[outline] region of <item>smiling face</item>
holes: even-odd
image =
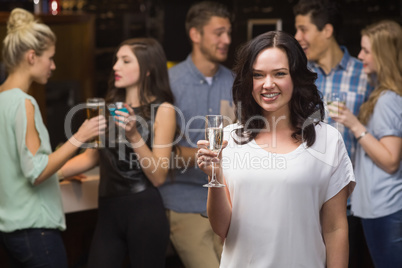
[[[32,70],[33,70],[32,75],[32,80],[40,84],[46,84],[48,80],[51,75],[52,71],[56,69],[55,62],[54,64],[55,47],[54,45],[50,45],[48,49],[43,52],[40,56],[35,55],[35,61]]]
[[[116,62],[113,67],[114,72],[115,76],[115,80],[114,85],[118,88],[128,88],[137,86],[139,81],[140,73],[140,67],[137,59],[129,45],[123,45],[118,51],[116,55]]]
[[[377,69],[376,64],[373,57],[371,43],[369,37],[365,35],[363,35],[361,39],[361,50],[358,55],[358,57],[363,63],[363,70],[366,74],[370,74],[378,72],[377,71]]]
[[[290,111],[289,104],[293,91],[293,83],[290,74],[288,58],[285,52],[278,48],[267,48],[259,53],[253,65],[253,90],[252,94],[254,99],[259,105],[262,108],[264,116],[271,115],[275,115],[277,118],[282,115],[289,116]]]
[[[203,27],[201,32],[197,32],[198,39],[193,40],[194,44],[198,47],[201,53],[207,60],[215,63],[219,63],[225,61],[227,57],[228,52],[231,41],[231,24],[228,18],[224,18],[215,16],[212,16],[208,23]]]
[[[312,23],[310,15],[297,15],[295,19],[295,23],[296,31],[295,38],[299,43],[305,52],[306,56],[309,61],[318,61],[323,58],[326,51],[329,45],[328,39],[325,35],[325,30],[319,31],[316,25]]]

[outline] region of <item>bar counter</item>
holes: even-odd
[[[99,175],[99,167],[95,167],[95,168],[85,173],[86,178],[82,179],[82,181],[61,181],[60,186],[64,211],[66,214],[88,210],[97,209],[98,205],[98,197]]]

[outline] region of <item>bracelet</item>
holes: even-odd
[[[362,138],[367,134],[369,133],[367,130],[363,132],[360,134],[361,135],[357,137],[356,140],[357,141],[358,141]]]
[[[65,177],[61,169],[59,169],[56,174],[57,174],[59,181],[61,181],[65,179]]]

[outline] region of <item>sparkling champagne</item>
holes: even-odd
[[[220,150],[222,146],[223,138],[223,129],[218,127],[214,128],[206,128],[205,132],[206,140],[209,141],[209,149],[213,151],[218,153]]]

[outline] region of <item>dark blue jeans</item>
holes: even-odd
[[[402,267],[402,210],[384,217],[372,219],[362,219],[363,228],[367,243],[372,259],[376,268],[385,268]]]
[[[61,235],[59,230],[51,229],[26,229],[8,233],[0,232],[0,243],[4,246],[7,253],[8,254],[11,267],[28,268],[67,268],[67,258],[65,249]]]

